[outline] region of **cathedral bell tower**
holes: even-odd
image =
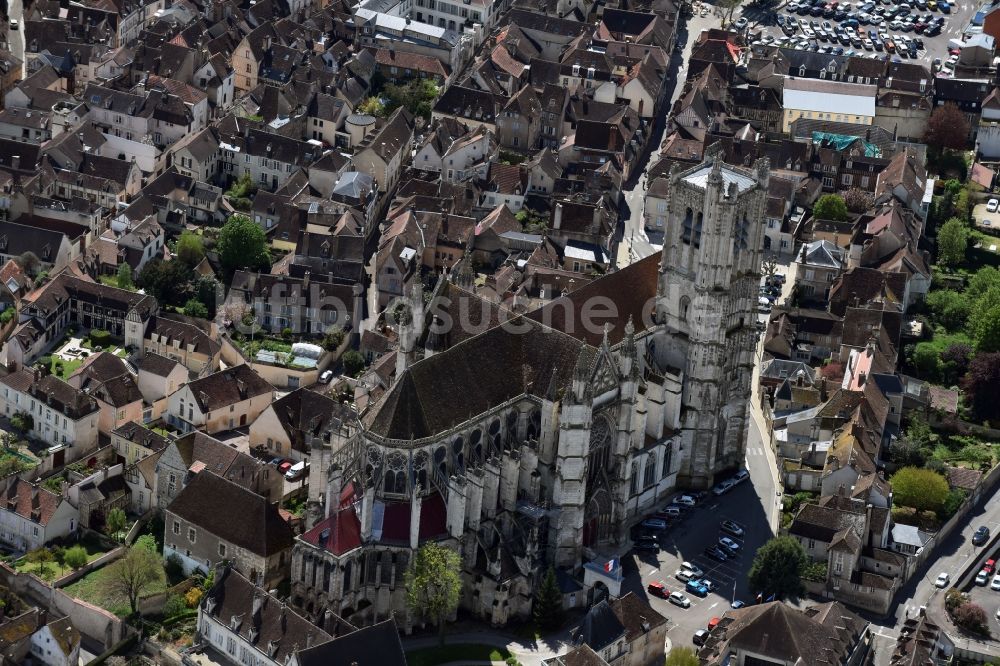
[[[742,465],[745,457],[747,417],[756,342],[756,307],[764,233],[764,214],[769,174],[768,160],[758,160],[750,170],[724,164],[718,150],[709,149],[708,161],[687,170],[671,169],[668,214],[660,268],[656,313],[662,334],[654,352],[662,364],[683,369],[684,379],[681,407],[682,452],[678,482],[682,487],[708,488],[717,473]]]

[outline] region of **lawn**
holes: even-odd
[[[50,368],[51,373],[61,379],[66,379],[83,363],[85,359],[79,359],[67,360],[53,355]]]
[[[421,649],[406,652],[408,666],[431,666],[451,662],[474,661],[503,661],[512,656],[505,648],[496,648],[489,646],[474,644],[457,644]]]
[[[113,581],[113,574],[115,563],[102,567],[62,589],[68,594],[101,607],[121,617],[129,615],[131,611],[126,596],[115,591]],[[147,596],[164,592],[168,586],[164,576],[146,589],[143,596]]]
[[[61,564],[57,561],[50,562],[45,565],[45,573],[43,577],[40,573],[38,565],[27,562],[23,557],[15,563],[15,569],[20,572],[29,572],[39,576],[47,580],[53,580],[66,575],[72,571],[70,567]],[[88,563],[94,560],[108,552],[101,544],[99,540],[95,538],[84,537],[77,543],[86,549],[88,557]]]

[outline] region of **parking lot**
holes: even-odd
[[[671,621],[668,635],[675,645],[691,645],[693,635],[699,629],[705,628],[712,617],[719,617],[730,608],[734,598],[749,603],[754,602],[747,586],[746,578],[755,552],[771,536],[768,520],[762,508],[762,501],[774,502],[772,497],[760,498],[753,484],[748,479],[720,497],[710,495],[697,507],[689,510],[664,533],[659,552],[634,552],[624,559],[623,566],[625,579],[621,593],[633,592],[643,598]],[[716,589],[703,598],[688,592],[684,583],[674,576],[685,560],[703,570]],[[736,555],[723,563],[704,555],[705,548],[716,543],[724,535],[741,545]],[[663,581],[667,593],[681,591],[691,602],[691,606],[685,609],[649,593],[647,588],[650,583]],[[720,522],[727,519],[737,522],[744,530],[742,538],[720,531]]]
[[[942,6],[930,0],[920,0],[910,5],[883,0],[871,0],[853,3],[838,3],[832,0],[796,0],[783,4],[775,10],[762,10],[749,5],[742,13],[751,42],[834,54],[917,62],[933,67],[936,58],[944,65],[938,75],[948,76],[949,40],[960,39],[978,5],[969,2],[948,4],[948,11],[942,11]],[[939,34],[929,27],[940,22]]]

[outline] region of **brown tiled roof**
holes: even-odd
[[[168,358],[154,352],[147,352],[140,361],[137,368],[141,372],[147,372],[160,377],[166,377],[177,367],[181,365],[179,362]]]
[[[635,641],[639,636],[649,633],[650,630],[666,624],[667,618],[660,614],[633,592],[629,592],[625,595],[612,601],[611,608],[626,631],[626,639],[630,642]]]
[[[950,487],[973,491],[980,485],[984,474],[980,471],[958,467],[948,467],[946,470],[948,481]]]
[[[3,508],[35,523],[46,526],[64,499],[62,497],[44,488],[30,483],[16,476],[8,478],[8,485],[2,496]]]
[[[168,507],[167,511],[229,543],[263,557],[268,557],[290,548],[293,541],[293,534],[290,526],[279,515],[277,503],[273,503],[261,496],[208,470],[203,470],[188,482]]]

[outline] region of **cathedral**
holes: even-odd
[[[718,474],[743,464],[756,334],[756,307],[769,165],[761,159],[750,170],[724,165],[717,154],[701,165],[671,172],[666,235],[662,252],[606,275],[531,312],[514,314],[476,296],[469,283],[441,278],[428,303],[418,287],[398,313],[399,342],[392,385],[354,423],[341,423],[312,442],[309,528],[295,543],[292,566],[292,602],[318,621],[336,615],[360,627],[393,615],[406,629],[423,620],[406,611],[404,574],[413,551],[432,540],[460,553],[463,565],[462,609],[497,626],[530,616],[533,591],[550,564],[571,580],[581,580],[582,565],[627,548],[630,527],[679,488],[709,488]],[[589,600],[601,590],[580,589]]]

